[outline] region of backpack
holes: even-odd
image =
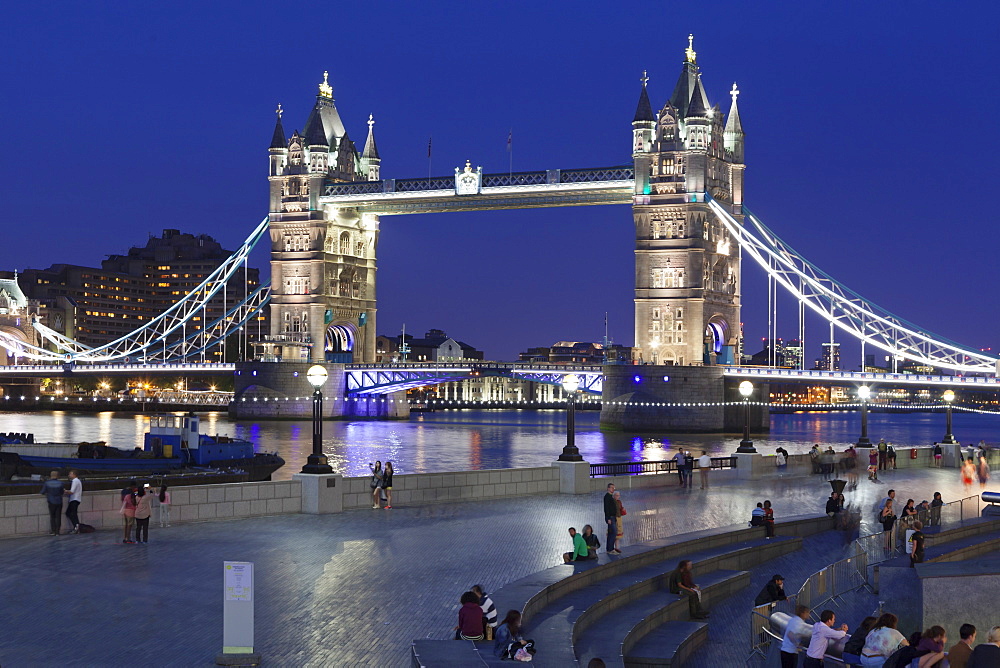
[[[81,534],[88,533],[92,533],[96,531],[95,527],[89,524],[79,523],[78,526],[78,532]]]

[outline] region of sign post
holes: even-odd
[[[254,652],[254,562],[224,561],[223,652],[216,657],[216,665],[241,666],[255,666],[260,664],[260,654]]]

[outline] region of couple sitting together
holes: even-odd
[[[596,535],[594,535],[592,526],[588,524],[584,526],[582,534],[579,534],[574,527],[570,527],[568,531],[573,543],[573,550],[563,554],[564,563],[570,563],[597,559],[597,550],[601,545]]]

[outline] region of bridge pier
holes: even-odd
[[[722,367],[715,366],[621,365],[608,365],[604,367],[605,377],[602,396],[601,428],[607,430],[671,432],[716,432],[737,433],[743,430],[744,417],[736,382],[725,380]],[[760,406],[751,406],[751,430],[756,433],[769,431],[770,420],[768,408]],[[751,401],[768,400],[769,386],[765,383],[755,383],[755,391]]]
[[[313,362],[241,362],[236,364],[234,379],[234,398],[229,410],[230,417],[237,419],[312,419],[312,388],[306,380],[306,372]],[[325,419],[408,419],[409,407],[404,391],[390,394],[350,397],[346,396],[346,383],[345,364],[325,363],[329,375],[327,383],[322,389],[324,394],[323,415]]]

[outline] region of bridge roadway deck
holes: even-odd
[[[227,522],[208,522],[161,529],[153,524],[148,545],[123,545],[115,532],[6,540],[0,553],[0,616],[14,621],[0,638],[0,663],[5,666],[208,666],[221,647],[222,560],[248,560],[256,563],[256,643],[269,665],[406,666],[410,640],[424,637],[447,638],[456,622],[459,594],[472,584],[481,583],[491,592],[503,584],[557,564],[568,545],[567,527],[601,523],[600,493],[580,496],[542,495],[502,501],[356,511],[324,516],[293,515]],[[757,499],[771,498],[778,514],[821,513],[830,488],[820,478],[777,478],[691,491],[672,487],[622,492],[627,510],[625,546],[657,537],[743,522]],[[863,483],[850,499],[868,508],[892,485],[902,498],[925,499],[940,490],[946,501],[966,495],[954,470],[906,470],[884,473],[884,484]],[[796,581],[812,565],[794,571]],[[507,604],[499,599],[497,605],[503,615]]]

